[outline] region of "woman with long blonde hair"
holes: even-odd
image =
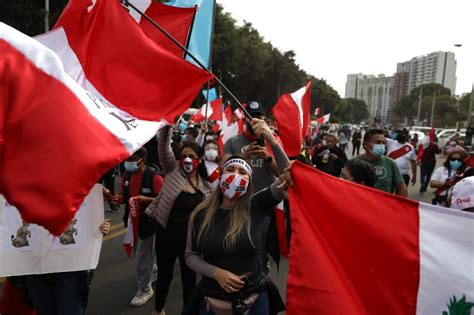
[[[203,298],[198,301],[199,314],[209,315],[232,314],[275,314],[285,308],[276,288],[263,270],[262,251],[264,251],[264,239],[262,229],[266,216],[274,216],[274,208],[283,198],[284,181],[279,181],[253,195],[252,168],[241,156],[232,156],[223,165],[218,188],[194,210],[190,218],[185,256],[188,267],[204,276],[198,287],[199,293]],[[256,123],[257,135],[262,136],[273,145],[276,141],[266,124]],[[188,305],[188,309],[195,309]]]

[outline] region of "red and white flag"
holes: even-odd
[[[306,85],[306,86],[293,93],[282,95],[272,110],[276,120],[281,140],[283,143],[285,151],[288,156],[296,156],[300,154],[301,144],[303,138],[306,137],[309,131],[310,113],[311,80]]]
[[[131,257],[132,251],[133,253],[133,248],[138,241],[138,226],[142,212],[141,204],[140,199],[136,196],[130,198],[128,202],[129,204],[129,214],[127,224],[127,228],[126,232],[124,236],[124,241],[123,243],[124,249],[128,257]]]
[[[224,109],[224,114],[220,124],[221,130],[218,140],[219,145],[221,154],[222,154],[225,142],[232,137],[237,135],[243,132],[243,119],[239,119],[234,122],[233,119],[232,110],[230,104]]]
[[[130,0],[128,1],[157,23],[178,41],[183,45],[187,47],[187,42],[190,36],[190,33],[197,9],[197,7],[182,8],[168,5],[152,0]],[[133,9],[129,8],[129,13],[140,26],[146,34],[162,47],[173,54],[182,58],[185,55],[183,51],[160,31]]]
[[[223,117],[222,108],[222,98],[219,98],[215,100],[206,105],[206,104],[202,105],[202,106],[194,116],[193,114],[192,120],[197,123],[206,120],[206,107],[207,109],[207,114],[208,120],[222,121],[222,115]]]
[[[321,125],[325,123],[329,122],[331,114],[329,114],[331,113],[327,114],[321,117],[316,119],[316,122]]]
[[[292,169],[292,174],[295,185],[290,188],[290,198],[292,229],[287,297],[287,314],[454,314],[454,309],[470,309],[474,300],[474,214],[413,201],[333,177],[300,163],[294,163]],[[313,196],[318,196],[316,203]]]
[[[204,160],[204,161],[208,176],[208,180],[211,184],[211,186],[215,189],[217,188],[219,184],[220,172],[219,164],[215,162]]]
[[[72,0],[67,9],[82,10],[83,15],[72,23],[41,36],[38,41],[28,37],[4,24],[0,24],[0,74],[0,193],[19,210],[25,221],[42,225],[54,235],[60,235],[67,226],[85,197],[92,187],[105,172],[126,158],[155,135],[161,124],[157,122],[163,119],[169,121],[186,109],[201,87],[211,76],[180,58],[165,51],[148,38],[116,0],[97,1],[89,13],[82,1]]]

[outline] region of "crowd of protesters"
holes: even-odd
[[[245,131],[229,139],[223,146],[218,143],[218,133],[210,130],[210,122],[195,123],[190,119],[179,118],[175,125],[162,128],[156,137],[103,177],[104,196],[112,213],[120,213],[120,205],[124,205],[123,221],[125,226],[138,224],[138,242],[134,248],[137,289],[129,304],[133,307],[144,305],[155,295],[154,315],[164,314],[175,263],[179,261],[182,288],[183,308],[182,314],[276,314],[284,310],[284,304],[278,290],[269,276],[271,257],[278,263],[279,259],[274,207],[288,196],[287,189],[292,184],[290,159],[306,163],[327,174],[403,197],[407,197],[409,184],[420,180],[420,193],[426,192],[428,187],[435,188],[433,204],[474,212],[474,183],[472,160],[462,146],[454,143],[449,146],[444,163],[435,170],[437,156],[441,151],[434,138],[421,145],[418,140],[410,138],[408,130],[371,128],[364,131],[346,126],[336,129],[329,125],[315,127],[302,144],[301,155],[288,158],[279,140],[278,131],[265,115],[262,105],[257,102],[249,102],[246,108],[251,117],[245,119]],[[20,288],[24,299],[19,301],[5,296],[0,305],[0,314],[8,314],[8,305],[14,303],[17,311],[25,304],[25,314],[52,315],[84,314],[92,273],[87,271],[13,277],[8,280],[9,289]],[[121,175],[120,191],[114,191],[114,178]],[[110,222],[105,220],[100,229],[103,234],[108,234]],[[129,209],[134,203],[141,213],[138,219]],[[351,160],[346,154],[352,146]],[[421,172],[417,177],[418,164]]]

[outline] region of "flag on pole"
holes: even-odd
[[[186,47],[188,43],[189,36],[196,13],[197,7],[184,8],[176,7],[149,0],[129,0],[129,2],[143,12],[162,27],[179,42]],[[138,23],[145,33],[163,48],[177,56],[183,58],[184,52],[151,23],[144,18],[132,8],[128,8],[130,14],[137,23]]]
[[[222,121],[222,115],[223,117],[222,108],[222,100],[223,99],[219,98],[206,105],[206,104],[202,105],[202,106],[196,114],[192,116],[192,120],[197,123],[198,122],[202,122],[200,121],[206,120],[206,107],[207,109],[207,119],[209,120]]]
[[[293,93],[282,95],[272,110],[278,126],[279,133],[285,149],[286,154],[289,156],[296,156],[300,154],[301,144],[303,138],[306,137],[309,131],[310,113],[310,104],[311,82],[310,80],[304,87]]]
[[[417,202],[333,177],[300,163],[294,163],[292,169],[292,174],[295,185],[290,188],[292,231],[287,297],[287,314],[449,314],[448,308],[468,310],[474,301],[474,250],[474,214]],[[314,196],[318,196],[318,202],[314,202]]]
[[[218,143],[220,148],[221,155],[222,154],[225,142],[232,137],[237,135],[243,132],[243,120],[238,118],[234,123],[231,106],[229,103],[225,108],[221,123],[220,124],[221,132],[218,139]]]
[[[198,6],[198,11],[196,15],[188,48],[197,58],[202,64],[209,68],[210,62],[214,16],[215,0],[172,0],[166,2],[167,4],[178,7],[189,7]],[[187,60],[194,64],[194,62],[188,55]]]
[[[327,114],[321,117],[316,119],[316,122],[321,125],[322,124],[329,122],[331,114],[329,114],[331,113]]]
[[[182,113],[187,109],[205,82],[213,76],[173,55],[151,40],[116,0],[100,0],[90,6],[85,0],[71,0],[56,25],[56,30],[37,37],[39,41],[57,53],[63,62],[67,72],[86,89],[94,89],[109,102],[139,119],[173,121],[177,113]],[[79,18],[73,19],[79,15],[75,12],[80,12]]]

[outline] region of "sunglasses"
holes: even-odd
[[[462,162],[464,160],[460,158],[451,158],[450,161],[458,161]]]

